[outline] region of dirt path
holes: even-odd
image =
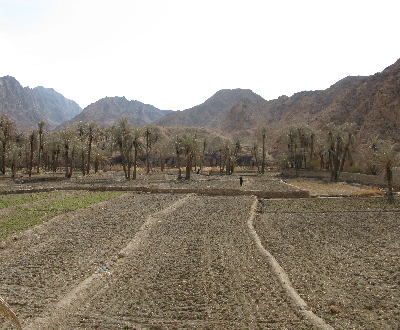
[[[310,325],[296,315],[278,284],[273,280],[266,261],[259,253],[246,225],[253,199],[248,197],[177,195],[125,194],[114,199],[68,215],[59,217],[24,234],[15,242],[10,242],[6,250],[0,250],[0,260],[3,266],[0,282],[0,290],[28,329],[256,329],[311,329]],[[108,271],[98,270],[99,266]]]

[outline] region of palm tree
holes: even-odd
[[[74,148],[72,148],[72,156],[70,160],[70,148],[74,146],[72,144],[75,133],[74,129],[68,128],[64,128],[59,134],[61,145],[63,145],[64,149],[65,174],[66,179],[67,178],[71,178],[73,169],[73,160]]]
[[[261,174],[264,174],[265,170],[265,152],[265,147],[267,132],[267,128],[268,127],[264,126],[261,128],[262,142],[262,159]]]
[[[1,159],[0,170],[4,175],[5,173],[6,154],[8,143],[9,145],[10,140],[15,129],[15,125],[13,121],[7,116],[1,113],[0,118],[0,131],[1,153]]]
[[[131,153],[133,146],[133,142],[131,132],[131,128],[126,117],[118,119],[118,120],[116,125],[112,127],[112,132],[114,141],[114,145],[118,148],[121,156],[124,173],[127,180],[130,180],[130,169],[132,161]]]
[[[197,135],[193,134],[185,133],[182,137],[182,145],[183,151],[186,157],[186,171],[185,180],[190,180],[190,175],[192,168],[192,162],[194,158],[195,158],[198,151],[198,146],[196,136]]]
[[[383,168],[385,174],[384,176],[388,186],[389,194],[389,199],[393,201],[393,170],[392,172],[393,167],[399,164],[399,155],[397,151],[399,147],[399,145],[389,140],[384,140],[378,139],[375,144],[375,156],[378,163],[380,163]]]
[[[38,124],[39,145],[38,148],[38,159],[37,172],[38,174],[40,170],[41,160],[41,154],[43,150],[43,143],[42,139],[43,131],[43,127],[47,124],[43,121],[40,121]]]
[[[252,146],[252,151],[253,159],[257,167],[257,172],[260,173],[259,158],[259,145],[257,141],[255,141]]]
[[[177,157],[178,171],[178,175],[177,179],[180,180],[182,179],[182,176],[180,162],[180,155],[182,152],[182,140],[177,134],[176,137],[170,142],[175,153]]]
[[[133,131],[132,138],[132,142],[134,150],[134,154],[133,165],[134,166],[133,177],[134,181],[137,177],[137,163],[138,155],[141,151],[143,147],[143,145],[141,141],[142,132],[141,131],[139,128],[135,128]]]
[[[342,134],[346,136],[344,136],[345,141],[344,142],[344,146],[341,160],[340,165],[339,172],[343,172],[344,165],[346,158],[350,160],[351,164],[352,162],[352,149],[354,148],[355,142],[356,123],[353,123],[349,124],[347,123],[342,126]]]
[[[89,174],[90,170],[91,153],[92,145],[92,144],[96,139],[99,133],[99,124],[96,122],[90,122],[87,126],[87,135],[88,151],[87,166],[86,173]]]
[[[36,134],[37,134],[36,130],[33,130],[29,136],[30,154],[29,171],[29,177],[31,177],[33,165],[33,162],[34,148],[36,141]]]

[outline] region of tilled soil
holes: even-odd
[[[88,295],[85,306],[77,310],[67,321],[68,327],[77,328],[174,329],[303,329],[310,328],[298,318],[291,309],[280,289],[271,277],[267,266],[258,253],[247,231],[246,224],[252,199],[251,197],[213,197],[192,195],[178,208],[171,211],[154,215],[155,224],[149,229],[148,237],[134,252],[127,255],[126,260],[110,270],[111,274],[107,279],[106,283],[96,295]]]
[[[391,205],[384,198],[323,198],[292,201],[288,200],[264,201],[256,222],[256,229],[265,247],[270,251],[285,270],[297,291],[313,311],[336,329],[400,329],[400,209],[398,204]]]
[[[1,270],[0,291],[27,329],[117,329],[200,329],[204,328],[217,329],[310,329],[309,325],[295,314],[278,285],[274,282],[265,262],[260,256],[245,227],[253,197],[219,197],[188,195],[166,195],[128,193],[108,201],[58,217],[6,241],[4,250],[0,250]],[[13,327],[8,323],[4,323],[4,328]]]
[[[95,272],[98,266],[107,267],[111,259],[138,230],[147,216],[169,205],[180,197],[172,195],[153,195],[150,204],[147,194],[125,194],[109,201],[63,215],[7,240],[3,245],[4,249],[0,250],[0,292],[15,312],[26,325],[30,319],[44,313],[48,313],[49,308],[64,295],[69,292],[85,278]]]
[[[2,242],[0,246],[0,293],[16,313],[26,329],[309,329],[313,328],[298,316],[281,289],[274,281],[266,262],[257,250],[246,226],[253,198],[249,196],[221,196],[127,193],[108,201],[62,215]],[[295,288],[311,309],[336,329],[399,329],[400,232],[398,208],[372,199],[313,198],[298,200],[261,200],[255,227],[264,245],[275,257],[287,273]],[[111,172],[109,177],[95,175],[68,181],[2,182],[0,190],[13,191],[20,189],[86,186],[116,186],[135,185],[165,187],[187,186],[205,188],[229,189],[238,187],[238,177],[196,177],[191,181],[175,181],[168,173],[150,175],[133,182],[117,179]],[[286,185],[278,178],[248,176],[241,189],[258,189],[276,191],[297,190],[295,186]],[[16,329],[13,325],[0,316],[0,329]],[[316,190],[314,195],[330,195]]]

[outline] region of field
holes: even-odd
[[[399,200],[389,203],[380,190],[370,187],[352,186],[341,183],[329,184],[307,179],[292,179],[285,182],[278,176],[243,175],[244,183],[240,188],[238,176],[212,176],[194,175],[190,182],[175,180],[176,174],[158,173],[139,176],[138,180],[128,182],[115,172],[66,180],[51,175],[11,181],[4,178],[0,183],[0,203],[0,294],[19,318],[24,329],[317,329],[308,316],[311,312],[323,322],[320,329],[398,329],[400,322],[400,233]],[[288,293],[270,260],[260,250],[250,228],[252,222],[262,247],[270,252],[286,273],[294,289],[307,305],[302,307]],[[301,189],[308,189],[311,198],[265,198],[252,196],[253,192],[266,191],[288,196]],[[17,329],[9,320],[0,316],[0,329]]]

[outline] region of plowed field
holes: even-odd
[[[4,196],[4,207],[0,212],[4,224],[10,221],[14,213],[30,212],[38,222],[20,233],[10,234],[0,244],[0,293],[20,319],[24,329],[313,329],[312,325],[303,318],[276,280],[267,259],[259,251],[247,225],[253,204],[256,200],[254,196],[213,196],[190,193],[173,194],[129,192],[97,197],[101,201],[88,206],[49,206],[51,201],[70,200],[88,193],[70,190],[33,198],[20,202]],[[383,198],[328,198],[259,200],[255,228],[263,244],[283,267],[297,291],[312,311],[336,329],[397,329],[399,324],[400,232],[398,204],[388,204]],[[244,181],[246,190],[252,185],[265,190],[289,191],[297,188],[275,179],[260,181],[255,177]],[[213,182],[219,189],[237,187],[239,180],[225,178],[220,182]],[[17,329],[11,322],[0,315],[0,329]],[[175,183],[163,180],[160,185],[211,185],[206,182]]]

